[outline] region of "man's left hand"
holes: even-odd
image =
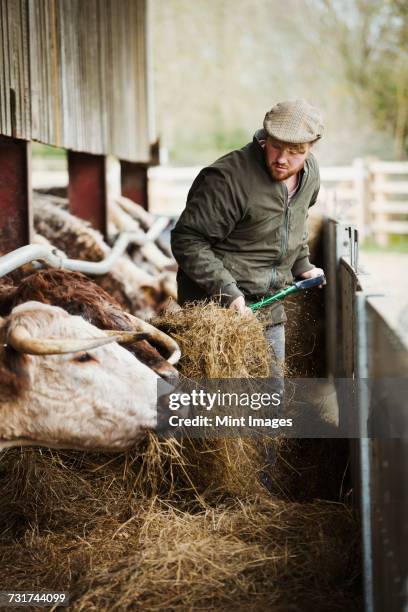
[[[315,267],[315,268],[301,274],[300,277],[303,279],[309,279],[317,277],[323,275],[324,273],[323,269]],[[321,288],[326,284],[326,280],[325,282],[317,287]]]

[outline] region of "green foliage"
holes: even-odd
[[[248,140],[248,136],[245,131],[239,128],[229,130],[218,130],[214,135],[214,142],[216,149],[222,152],[227,152],[234,149],[237,149],[245,145]]]
[[[393,137],[394,147],[394,156],[400,160],[408,156],[408,2],[400,0],[389,0],[385,3],[381,0],[310,0],[321,13],[322,19],[321,35],[335,45],[343,64],[344,74],[351,88],[351,93],[368,109],[379,129],[387,131]]]
[[[201,165],[211,163],[217,158],[232,150],[240,148],[252,139],[252,134],[245,132],[245,130],[237,128],[232,130],[225,130],[219,129],[215,131],[204,134],[200,134],[192,139],[190,135],[182,134],[178,135],[169,151],[172,162],[181,165],[191,165],[191,160],[194,159],[194,164]]]
[[[354,157],[376,156],[382,159],[402,158],[407,155],[408,93],[408,1],[401,0],[292,0],[284,5],[278,0],[152,0],[152,32],[156,125],[162,144],[169,149],[171,163],[194,165],[212,161],[216,157],[249,141],[257,128],[261,127],[265,112],[274,104],[282,100],[303,97],[320,108],[325,116],[326,132],[316,151],[326,165],[349,164]]]
[[[367,238],[360,246],[362,251],[371,252],[381,252],[408,253],[408,236],[400,235],[391,235],[389,238],[389,243],[385,246],[381,246],[371,238]]]

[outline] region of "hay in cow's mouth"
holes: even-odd
[[[0,588],[65,590],[71,592],[72,610],[245,610],[306,611],[359,609],[358,586],[358,522],[340,492],[347,459],[343,440],[270,441],[239,438],[218,440],[161,440],[151,432],[136,450],[118,455],[32,449],[11,449],[0,455],[0,554],[2,572]],[[255,356],[240,355],[231,334],[242,334],[241,349],[253,344],[255,332],[230,319],[232,327],[225,325],[225,313],[212,311],[212,317],[224,317],[223,323],[211,321],[218,335],[225,334],[221,359],[215,355],[203,355],[203,351],[218,351],[209,333],[195,334],[190,310],[183,315],[167,315],[166,326],[189,317],[190,324],[173,332],[182,346],[189,346],[184,373],[190,376],[267,376],[269,369],[267,351],[260,360],[262,335],[258,327]],[[271,443],[279,458],[272,467],[267,465]],[[326,468],[332,456],[334,469],[330,479]]]

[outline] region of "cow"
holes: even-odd
[[[70,314],[79,315],[98,328],[125,331],[143,331],[149,333],[149,338],[161,351],[166,353],[165,358],[150,344],[146,340],[128,345],[128,349],[143,363],[153,369],[162,378],[174,380],[179,375],[174,366],[180,356],[180,352],[176,343],[168,336],[142,320],[124,311],[113,297],[82,274],[63,270],[51,269],[37,271],[21,279],[16,287],[3,278],[3,290],[0,289],[0,314],[4,316],[10,312],[13,307],[31,300],[62,307]]]
[[[100,233],[89,226],[87,222],[74,216],[56,204],[46,195],[33,193],[34,211],[34,220],[36,232],[45,238],[68,258],[97,262],[102,260],[110,254],[111,248],[105,241]],[[113,295],[125,310],[144,318],[151,317],[167,303],[169,295],[167,291],[168,286],[172,284],[169,280],[169,273],[152,273],[133,262],[128,255],[124,253],[116,262],[109,273],[94,278],[95,282]],[[170,293],[174,298],[174,287]]]
[[[0,323],[0,448],[13,446],[32,445],[83,450],[96,450],[123,451],[133,446],[146,428],[153,428],[156,424],[157,374],[118,343],[145,340],[150,332],[126,332],[114,330],[100,330],[82,317],[70,314],[60,307],[29,300],[15,307]]]

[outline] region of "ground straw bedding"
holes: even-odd
[[[311,440],[308,447],[294,441],[273,442],[279,461],[268,467],[269,440],[233,439],[217,441],[161,439],[150,433],[134,451],[118,455],[32,449],[12,449],[0,455],[0,590],[42,588],[71,591],[72,610],[270,610],[284,612],[358,609],[358,526],[351,510],[338,500],[346,458],[328,443],[319,447]],[[182,330],[183,314],[168,315],[166,325],[173,326],[174,335],[189,352],[182,362],[186,373],[196,372],[200,376],[240,375],[255,376],[266,375],[262,334],[255,320],[243,319],[223,310],[211,311],[211,326],[205,318],[209,307],[186,312],[186,332]],[[212,353],[222,346],[220,359]],[[326,467],[332,467],[329,486]],[[239,354],[237,345],[246,349]]]

